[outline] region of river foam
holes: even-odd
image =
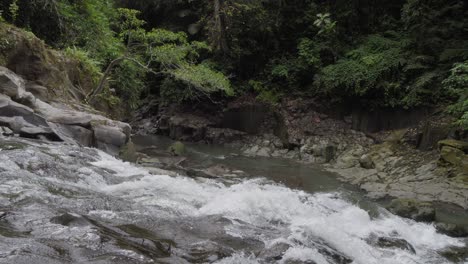
[[[149,214],[153,211],[167,211],[166,217],[197,217],[217,215],[229,219],[233,222],[225,227],[225,232],[235,237],[260,239],[268,248],[280,244],[287,244],[287,249],[279,263],[285,263],[289,260],[312,261],[319,264],[334,263],[331,257],[317,249],[317,245],[323,245],[339,252],[356,263],[369,264],[383,264],[450,263],[437,253],[448,246],[461,247],[466,246],[461,240],[437,233],[435,227],[429,224],[419,223],[392,215],[383,209],[377,217],[371,217],[368,212],[348,201],[339,193],[320,193],[310,194],[303,191],[291,189],[262,178],[246,179],[234,184],[227,184],[217,179],[195,179],[179,176],[153,175],[143,169],[116,159],[100,151],[100,159],[91,165],[114,171],[116,176],[125,179],[117,184],[95,184],[94,188],[105,193],[134,202],[134,209],[143,214]],[[368,241],[374,236],[396,239],[407,242],[413,246],[415,253],[407,249],[395,247],[387,248],[378,246]],[[237,252],[230,257],[221,260],[217,263],[264,263],[262,259],[254,257],[251,252]],[[263,233],[257,230],[268,230]]]

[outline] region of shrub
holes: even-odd
[[[452,94],[454,98],[458,98],[457,102],[449,106],[448,109],[449,113],[453,114],[458,119],[457,124],[463,128],[468,130],[468,61],[463,62],[455,64],[451,70],[450,75],[443,83],[448,92]]]

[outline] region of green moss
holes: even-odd
[[[23,149],[27,147],[27,144],[16,142],[14,142],[0,141],[0,149],[3,150],[12,150]]]
[[[176,156],[180,156],[184,154],[186,150],[185,151],[185,146],[182,142],[178,141],[174,143],[168,148],[168,151],[172,154]]]

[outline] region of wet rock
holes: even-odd
[[[438,142],[438,146],[440,150],[441,149],[445,146],[458,149],[466,153],[468,153],[468,142],[451,139],[446,139]]]
[[[428,202],[424,202],[412,199],[395,199],[388,205],[387,209],[393,213],[400,216],[418,221],[431,222],[435,220],[435,209],[432,203]]]
[[[115,155],[118,155],[120,148],[125,145],[128,139],[127,135],[122,132],[122,130],[117,127],[106,125],[97,125],[93,127],[94,137],[97,147]]]
[[[231,256],[234,252],[232,249],[211,241],[201,242],[192,244],[188,250],[188,254],[182,257],[192,263],[205,263],[209,262],[210,263],[223,258]]]
[[[443,250],[444,251],[440,252],[439,253],[450,261],[454,263],[462,263],[468,259],[468,248],[464,247],[451,247],[451,248]]]
[[[368,238],[368,242],[373,245],[378,247],[385,248],[396,248],[408,251],[414,254],[416,254],[416,252],[414,248],[410,243],[403,239],[394,237],[380,237],[374,234],[370,234],[372,235]]]
[[[444,223],[438,222],[440,223],[436,223],[436,227],[439,232],[446,234],[453,237],[467,237],[468,235],[468,226],[462,226],[450,223]]]
[[[62,127],[66,130],[69,136],[75,140],[82,146],[89,147],[93,146],[93,144],[94,136],[92,131],[86,128],[80,126],[72,125],[64,125],[60,127]]]
[[[65,226],[76,227],[91,225],[89,221],[81,216],[73,214],[67,213],[51,218],[50,221],[52,223],[63,225]]]
[[[175,142],[168,148],[168,152],[175,156],[180,156],[184,154],[185,154],[185,146],[182,142],[178,141],[176,142]]]
[[[259,253],[258,258],[264,259],[268,262],[273,262],[278,261],[282,259],[285,252],[291,247],[289,244],[283,243],[276,243],[270,247],[266,248]]]
[[[347,256],[335,249],[335,248],[325,241],[317,238],[313,243],[313,247],[316,248],[319,253],[327,257],[327,259],[331,260],[331,263],[344,264],[349,264],[353,262],[353,260]]]

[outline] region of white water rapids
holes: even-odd
[[[321,250],[320,245],[334,250],[357,264],[429,264],[451,263],[439,253],[448,247],[466,247],[465,241],[438,233],[433,225],[416,222],[395,216],[382,209],[377,216],[371,217],[367,211],[350,202],[340,192],[318,193],[312,194],[284,186],[263,178],[216,179],[192,178],[181,176],[155,175],[142,168],[119,160],[100,151],[91,151],[96,154],[90,162],[65,166],[72,172],[67,176],[51,173],[44,167],[39,166],[42,160],[36,149],[27,148],[2,157],[0,165],[2,176],[0,183],[0,201],[3,206],[14,207],[25,206],[7,218],[16,229],[27,230],[32,237],[0,237],[0,263],[21,263],[11,261],[29,244],[34,245],[38,256],[44,244],[42,239],[61,241],[74,247],[103,250],[99,244],[102,240],[92,227],[86,226],[65,227],[49,221],[58,211],[62,210],[87,216],[109,224],[123,224],[146,223],[145,227],[156,225],[154,219],[161,219],[174,225],[168,227],[165,236],[170,237],[180,246],[171,250],[177,258],[166,258],[165,263],[187,263],[182,256],[187,253],[184,245],[201,246],[211,245],[213,236],[203,236],[204,230],[219,229],[222,236],[241,241],[261,241],[266,249],[283,246],[285,251],[279,259],[268,259],[253,248],[243,246],[224,257],[207,257],[209,263],[314,263],[321,264],[336,263],[330,255]],[[397,247],[380,247],[370,241],[372,237],[383,237],[404,240],[413,247],[414,251]],[[75,151],[62,148],[49,148],[48,153],[56,159],[72,164],[81,158]],[[139,253],[131,250],[118,249],[136,263],[154,262]],[[68,253],[70,262],[57,261],[52,263],[76,263],[77,249]],[[171,229],[177,230],[182,224],[187,233],[171,233]],[[26,165],[18,165],[17,156],[23,157]],[[109,263],[113,262],[83,261],[78,263]],[[60,191],[50,192],[51,186],[60,187]],[[216,221],[203,220],[215,217]],[[201,222],[210,222],[205,226]]]
[[[106,154],[101,153],[101,160],[92,164],[99,167],[115,170],[118,176],[128,178],[136,174],[146,175],[136,180],[130,180],[114,185],[107,185],[103,182],[97,183],[96,187],[109,194],[133,200],[138,208],[145,208],[147,213],[151,213],[153,207],[162,208],[175,215],[201,216],[212,215],[221,215],[235,222],[225,230],[235,237],[254,237],[262,240],[268,247],[280,242],[286,243],[291,246],[284,255],[282,262],[292,259],[307,261],[311,260],[319,264],[327,264],[327,260],[314,249],[309,247],[309,236],[320,237],[340,252],[352,258],[355,263],[381,264],[410,263],[444,263],[436,251],[448,246],[464,246],[460,241],[437,233],[433,226],[408,220],[386,213],[373,220],[366,211],[340,198],[339,193],[326,193],[310,194],[292,189],[260,179],[247,180],[228,186],[215,180],[207,180],[199,181],[184,177],[173,177],[162,175],[152,175],[127,163],[123,163]],[[373,234],[389,237],[396,236],[404,239],[414,246],[417,254],[413,254],[405,250],[397,250],[379,249],[370,245],[364,240]],[[282,230],[281,235],[272,237],[242,229],[243,223],[238,223],[238,220],[261,228],[274,228],[275,224]],[[243,252],[218,263],[258,263],[255,258]]]

